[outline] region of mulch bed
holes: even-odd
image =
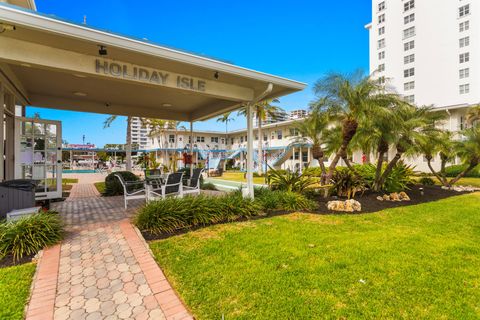
[[[363,195],[357,194],[354,199],[361,203],[362,207],[362,212],[348,213],[349,214],[356,214],[377,212],[386,209],[413,205],[435,201],[468,193],[470,192],[459,192],[451,190],[445,190],[438,186],[430,186],[416,185],[411,187],[411,189],[406,191],[411,200],[409,201],[396,202],[390,201],[380,201],[375,198],[384,194],[382,193],[378,193],[367,190]],[[344,214],[346,213],[331,211],[327,209],[327,201],[344,200],[346,199],[335,197],[324,198],[320,196],[315,200],[319,202],[319,207],[314,213],[331,214]],[[423,188],[423,196],[421,193],[420,188]]]
[[[0,259],[0,268],[2,268],[19,265],[31,262],[35,255],[23,256],[19,261],[15,262],[14,263],[13,256],[11,255],[7,255],[9,256],[6,256],[2,259]]]

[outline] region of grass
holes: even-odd
[[[105,182],[95,182],[94,184],[96,188],[100,194],[104,194],[105,190]]]
[[[218,179],[232,181],[246,183],[246,178],[244,177],[245,173],[243,172],[225,172],[219,177],[213,177],[210,179]],[[254,183],[257,184],[265,184],[265,178],[263,177],[254,177]]]
[[[76,178],[62,178],[62,184],[73,184],[78,183],[78,179]]]
[[[26,264],[5,268],[0,268],[0,319],[8,319],[12,320],[19,319],[23,319],[24,310],[28,297],[31,283],[35,269],[35,265],[31,262]]]
[[[467,186],[480,187],[480,178],[470,177],[466,177],[468,178],[461,178],[456,184],[456,185],[463,186]],[[432,178],[435,183],[435,184],[440,185],[440,182],[434,176],[430,176],[430,178]],[[447,178],[450,180],[453,178]]]
[[[478,319],[480,315],[480,217],[480,193],[460,196],[420,205],[386,210],[375,214],[355,215],[312,215],[300,213],[253,221],[214,226],[149,244],[159,264],[197,319],[221,319],[223,314],[226,319],[322,319],[326,318],[357,319],[399,318],[406,319]]]

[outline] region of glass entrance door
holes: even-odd
[[[62,198],[62,173],[61,122],[57,121],[42,120],[38,119],[16,118],[16,135],[19,139],[17,144],[16,153],[16,170],[15,175],[17,179],[32,179],[37,181],[36,200]]]

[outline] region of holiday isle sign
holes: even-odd
[[[164,86],[203,92],[205,92],[207,88],[207,81],[205,80],[179,74],[175,74],[170,72],[144,67],[142,67],[130,64],[98,59],[95,59],[95,69],[96,73],[122,79],[131,80]]]

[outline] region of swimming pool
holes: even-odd
[[[66,169],[62,170],[62,173],[94,173],[97,171],[90,169],[81,169],[75,170]]]

